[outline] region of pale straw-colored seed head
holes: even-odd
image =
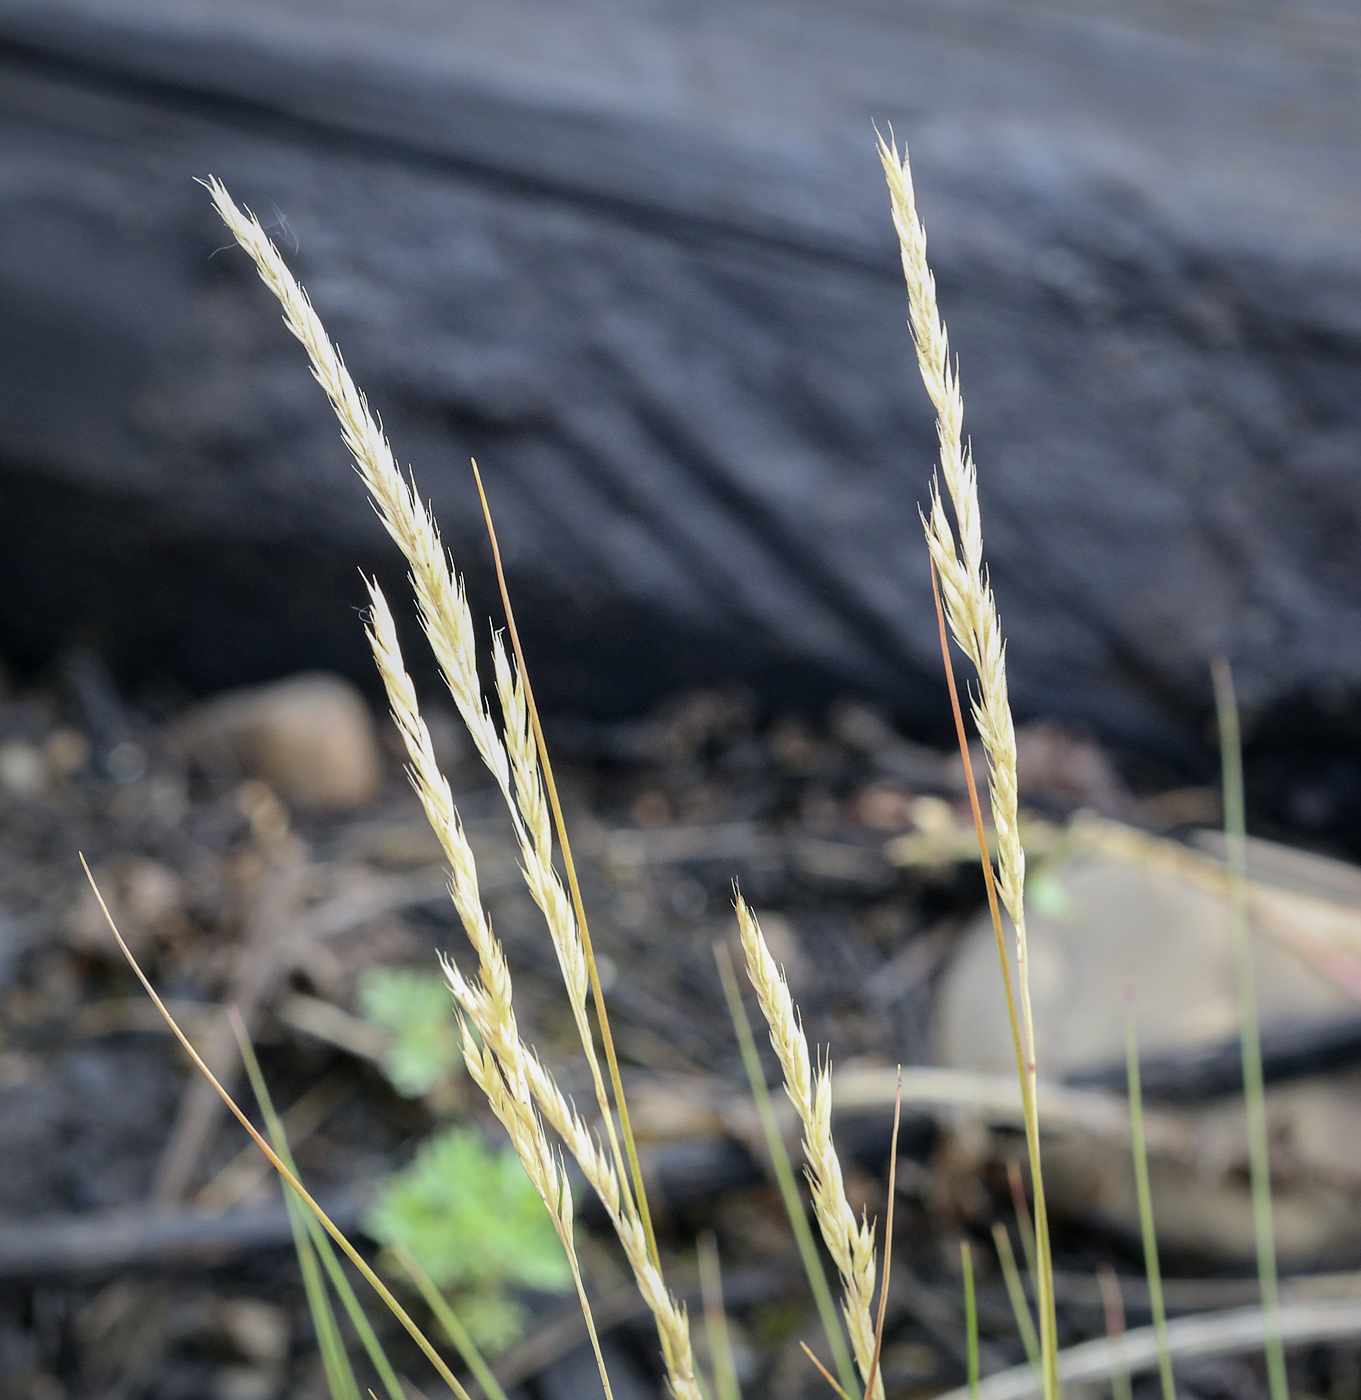
[[[826,1068],[814,1070],[803,1029],[785,979],[770,952],[753,911],[739,895],[736,903],[738,924],[748,971],[784,1077],[786,1091],[803,1126],[803,1143],[815,1215],[819,1228],[843,1284],[843,1312],[861,1376],[868,1377],[875,1352],[875,1321],[872,1309],[876,1272],[874,1234],[866,1220],[857,1220],[847,1200],[842,1170],[832,1136],[830,1074]],[[882,1378],[876,1371],[872,1400],[883,1400]]]

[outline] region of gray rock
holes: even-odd
[[[485,465],[541,695],[551,707],[630,712],[671,687],[738,675],[780,701],[852,690],[887,701],[916,730],[941,725],[943,694],[918,520],[934,453],[930,413],[916,379],[871,121],[890,122],[910,142],[980,467],[985,527],[1020,712],[1085,720],[1109,739],[1185,756],[1200,745],[1209,653],[1229,653],[1250,707],[1336,712],[1361,685],[1360,575],[1361,147],[1355,139],[1361,19],[1343,0],[1307,0],[1289,10],[1186,12],[1153,0],[1015,7],[996,0],[883,7],[867,0],[514,3],[113,0],[0,0],[0,647],[32,666],[73,634],[98,641],[126,672],[168,672],[201,689],[319,665],[365,676],[357,565],[397,574],[298,351],[191,178],[216,172],[271,225],[438,512],[484,613],[492,598],[466,457]]]

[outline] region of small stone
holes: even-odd
[[[16,796],[28,797],[38,794],[46,784],[47,773],[41,752],[30,744],[15,740],[0,746],[0,786]]]
[[[382,784],[382,764],[373,718],[362,696],[348,680],[325,673],[306,673],[266,685],[225,693],[193,709],[176,728],[180,747],[208,769],[233,764],[240,773],[263,781],[290,804],[314,810],[355,810],[375,799]]]
[[[213,1394],[215,1400],[273,1400],[279,1393],[279,1375],[273,1369],[258,1367],[230,1366],[220,1368],[216,1375]]]
[[[87,737],[78,730],[63,726],[54,729],[48,737],[43,747],[44,756],[52,771],[62,777],[68,777],[82,770],[89,762],[91,755],[91,746]]]
[[[181,927],[184,892],[180,876],[160,863],[139,855],[129,855],[103,863],[92,874],[123,937],[135,954],[139,954],[154,938],[174,933]],[[75,951],[89,953],[116,953],[116,944],[103,911],[92,889],[86,883],[66,922],[67,942]]]
[[[290,1332],[289,1318],[281,1308],[255,1299],[239,1298],[220,1301],[214,1306],[212,1320],[214,1327],[229,1341],[239,1357],[258,1366],[272,1367],[282,1363],[288,1355]]]

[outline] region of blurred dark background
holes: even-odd
[[[368,681],[358,569],[398,575],[301,354],[193,178],[215,173],[270,225],[437,512],[483,616],[494,609],[467,458],[485,469],[541,698],[558,715],[626,717],[682,686],[739,679],[772,706],[816,708],[836,694],[875,699],[922,737],[939,736],[946,713],[918,512],[935,458],[931,413],[918,383],[872,123],[908,141],[963,384],[1018,713],[1083,723],[1109,746],[1188,770],[1205,761],[1209,656],[1230,656],[1249,712],[1258,773],[1280,772],[1282,819],[1323,829],[1361,814],[1361,568],[1361,16],[1347,0],[1228,4],[1153,0],[570,0],[84,0],[0,0],[0,653],[22,679],[77,645],[98,651],[125,687],[170,683],[190,694],[320,666]]]

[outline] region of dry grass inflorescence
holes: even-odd
[[[304,292],[255,218],[214,179],[207,186],[222,217],[283,307],[286,326],[304,347],[382,522],[409,565],[419,620],[454,704],[504,800],[518,845],[524,879],[551,938],[599,1109],[600,1133],[586,1123],[518,1030],[508,961],[482,903],[475,860],[408,674],[387,600],[373,582],[367,634],[408,759],[410,777],[449,863],[451,896],[477,959],[475,978],[448,960],[446,975],[464,1024],[466,1066],[504,1128],[550,1216],[570,1264],[607,1396],[611,1391],[574,1242],[572,1200],[561,1155],[565,1148],[601,1200],[656,1327],[669,1386],[680,1400],[702,1396],[686,1313],[662,1275],[589,937],[542,735],[506,599],[512,654],[499,632],[490,642],[497,719],[485,700],[474,627],[463,584],[412,481],[399,470],[388,442]],[[1031,1157],[1041,1254],[1040,1303],[1047,1392],[1055,1343],[1051,1292],[1045,1285],[1048,1252],[1034,1107],[1036,1084],[1023,901],[1024,863],[1017,818],[1016,752],[1000,626],[984,568],[975,470],[962,436],[962,404],[925,252],[906,156],[880,142],[908,285],[911,322],[924,381],[938,414],[942,475],[955,514],[953,530],[936,486],[925,530],[951,633],[978,673],[974,718],[988,758],[991,807],[1000,845],[996,884],[1016,931],[1020,991],[1012,1006]],[[739,895],[736,916],[746,962],[802,1131],[814,1215],[842,1285],[842,1311],[864,1394],[881,1400],[882,1304],[876,1324],[876,1227],[851,1207],[832,1134],[830,1066],[814,1063],[792,995],[751,911]],[[568,883],[555,864],[555,834]],[[597,1033],[605,1049],[609,1082],[597,1046]]]
[[[1040,1338],[1046,1396],[1057,1395],[1057,1337],[1047,1210],[1044,1196],[1036,1099],[1038,1084],[1024,900],[1025,855],[1020,836],[1016,738],[1008,695],[1004,640],[984,562],[976,470],[963,431],[963,406],[957,367],[951,364],[947,333],[938,308],[934,277],[927,262],[925,231],[918,213],[908,156],[880,138],[879,152],[888,183],[909,298],[911,324],[922,379],[936,411],[941,474],[954,509],[957,536],[950,526],[937,483],[932,484],[930,515],[924,521],[927,541],[950,632],[975,669],[978,687],[972,715],[987,758],[991,815],[997,841],[996,888],[1014,927],[1018,985],[1013,989],[995,894],[992,867],[980,829],[980,843],[1011,1020],[1025,1111],[1027,1145],[1035,1201]]]

